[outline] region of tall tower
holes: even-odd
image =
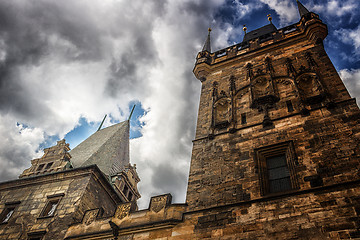
[[[327,26],[322,22],[317,14],[308,11],[299,1],[298,6],[301,19],[298,23],[278,29],[271,23],[258,29],[246,33],[242,42],[213,53],[206,47],[198,54],[193,72],[202,84],[201,94],[196,133],[193,148],[187,195],[187,201],[190,211],[242,203],[262,202],[270,207],[277,208],[269,199],[278,198],[300,206],[306,201],[316,207],[322,207],[325,200],[339,202],[331,191],[340,191],[339,198],[343,198],[351,192],[359,192],[360,161],[359,138],[359,108],[349,94],[324,49],[323,41],[327,34]],[[257,206],[258,215],[266,207]],[[336,219],[342,214],[331,213]],[[305,198],[295,198],[304,193]],[[323,193],[324,189],[328,189],[330,193]],[[318,191],[318,195],[309,193]],[[208,37],[205,46],[210,42]],[[335,187],[341,185],[340,190]]]

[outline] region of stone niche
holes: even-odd
[[[279,99],[274,89],[271,79],[270,75],[264,75],[266,74],[258,76],[254,78],[251,84],[252,102],[251,108],[257,108],[261,106],[268,105],[272,105],[278,101],[279,101]]]
[[[219,128],[224,128],[228,126],[230,124],[231,120],[231,99],[227,97],[225,93],[222,90],[222,93],[219,99],[215,101],[214,106],[214,115],[213,113],[214,119],[214,127]]]
[[[299,90],[299,93],[301,98],[304,103],[309,104],[320,103],[325,98],[325,94],[318,77],[315,73],[304,73],[299,76],[296,79],[297,86]]]

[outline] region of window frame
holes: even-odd
[[[260,185],[260,193],[262,196],[269,195],[277,195],[294,190],[299,189],[298,176],[297,178],[296,167],[298,164],[297,157],[294,149],[294,145],[293,141],[284,142],[255,149],[255,156],[256,168],[258,172],[259,179]],[[267,159],[273,157],[280,155],[285,155],[286,162],[290,175],[291,189],[284,191],[274,192],[270,192],[269,185],[269,180],[267,166]]]
[[[60,203],[60,202],[64,195],[62,192],[61,194],[59,194],[47,196],[47,201],[38,218],[49,218],[54,217],[57,209]],[[51,215],[48,215],[48,214],[51,210],[52,209],[52,205],[55,201],[57,203],[53,212]]]
[[[17,202],[9,202],[5,203],[5,207],[1,213],[0,216],[0,225],[9,223],[9,222],[13,216],[17,207],[21,202],[19,201],[15,201]],[[5,219],[8,217],[6,216],[12,211],[11,215],[9,217],[6,222]]]
[[[27,233],[27,240],[33,240],[38,239],[42,240],[44,237],[46,233],[45,229],[44,231],[39,231]]]

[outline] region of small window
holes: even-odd
[[[246,114],[244,113],[242,114],[241,115],[241,124],[246,124],[247,122],[246,118]]]
[[[1,215],[1,223],[7,223],[9,221],[15,210],[15,207],[9,207],[5,208],[5,209]]]
[[[48,196],[48,201],[40,216],[41,217],[50,217],[54,216],[56,210],[62,197],[65,194],[58,194],[60,195],[52,196]]]
[[[129,190],[128,199],[130,201],[131,201],[133,196],[132,192],[130,191]]]
[[[287,105],[288,112],[293,112],[294,110],[291,100],[287,100],[289,101],[286,101],[286,105]]]
[[[268,177],[269,193],[273,193],[286,191],[292,189],[291,184],[290,175],[286,160],[286,158],[285,154],[282,154],[282,155],[271,157],[266,158],[267,172]]]
[[[129,189],[127,185],[125,184],[123,189],[123,193],[126,197],[127,196]]]
[[[32,232],[27,234],[28,236],[28,238],[26,239],[31,240],[42,240],[44,236],[46,233],[46,231],[40,231],[38,232]]]
[[[295,154],[294,147],[292,142],[286,142],[281,144],[273,145],[257,149],[255,151],[256,162],[259,175],[261,195],[285,192],[293,189],[297,189],[298,185],[295,168],[297,161]]]
[[[45,169],[49,169],[53,164],[53,162],[50,162],[49,164],[48,162],[46,166]]]
[[[5,208],[0,215],[0,224],[4,224],[9,222],[9,221],[13,215],[15,211],[16,206],[20,204],[20,201],[16,201],[18,202],[5,203]]]
[[[37,171],[40,171],[44,168],[45,164],[40,164],[37,169]]]

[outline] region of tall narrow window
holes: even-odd
[[[132,192],[130,190],[128,196],[129,197],[127,197],[129,201],[131,201],[133,196]]]
[[[286,158],[285,154],[282,154],[282,155],[271,157],[266,158],[267,171],[268,177],[269,193],[273,193],[285,191],[289,190],[293,187],[291,187],[290,173],[287,165]]]
[[[293,112],[294,110],[291,100],[287,100],[289,101],[286,101],[286,105],[287,105],[288,112]]]
[[[256,162],[256,166],[258,170],[260,183],[260,189],[262,195],[285,192],[299,187],[295,171],[297,162],[293,144],[291,141],[287,142],[269,146],[263,147],[255,150]]]
[[[123,189],[123,193],[126,197],[128,194],[129,189],[127,185],[125,184]]]
[[[246,118],[246,113],[242,113],[244,114],[241,114],[241,124],[246,124],[247,123]]]

